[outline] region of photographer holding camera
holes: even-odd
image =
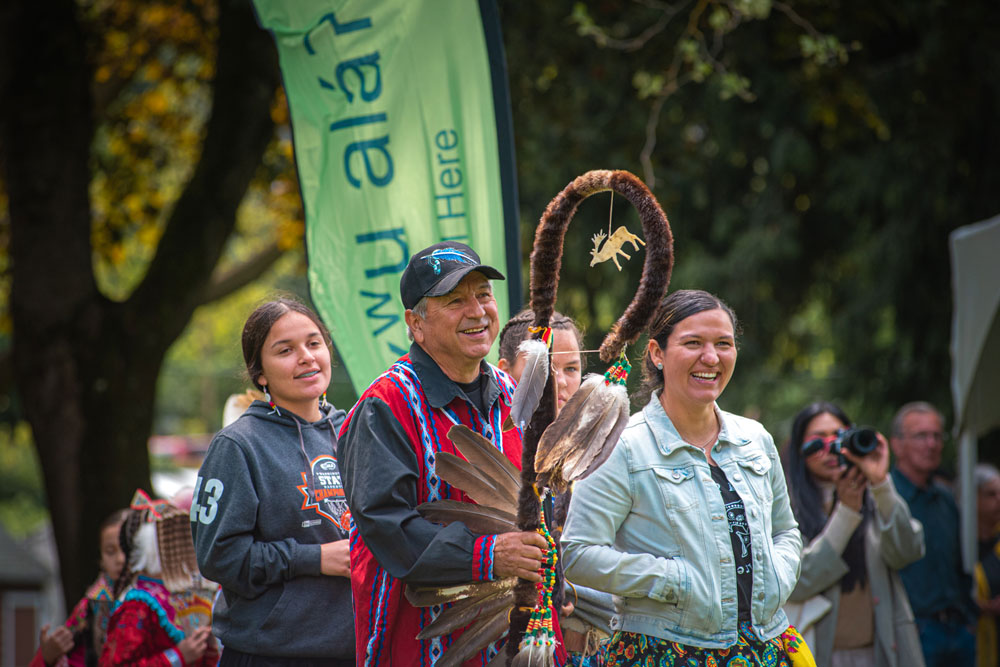
[[[819,667],[924,666],[924,661],[914,618],[898,570],[924,556],[924,541],[922,525],[911,517],[907,504],[897,493],[889,473],[889,446],[884,436],[870,429],[856,429],[841,408],[829,402],[816,402],[803,409],[795,416],[790,439],[784,451],[786,479],[793,511],[803,536],[801,575],[789,601],[806,609],[828,609],[813,625],[811,648]]]

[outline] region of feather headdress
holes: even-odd
[[[647,187],[630,172],[601,170],[588,172],[575,179],[549,203],[537,227],[531,259],[531,308],[535,315],[528,352],[531,371],[521,379],[515,396],[511,422],[523,428],[521,472],[517,472],[490,442],[464,426],[451,427],[448,436],[465,459],[439,455],[437,471],[443,480],[469,494],[479,505],[438,501],[422,504],[418,509],[425,518],[443,523],[460,520],[471,530],[485,534],[515,530],[540,532],[550,544],[548,559],[543,568],[543,586],[518,578],[427,590],[408,587],[407,597],[416,607],[453,603],[421,632],[421,638],[443,635],[461,627],[469,626],[436,664],[457,665],[509,631],[506,653],[499,654],[490,665],[553,665],[554,639],[551,632],[551,598],[558,547],[541,510],[543,498],[594,471],[610,454],[629,417],[624,381],[630,368],[623,352],[648,326],[668,286],[673,263],[673,241],[667,218]],[[555,420],[556,406],[552,374],[548,372],[549,322],[554,309],[566,229],[580,203],[589,196],[608,190],[622,195],[638,210],[647,244],[641,279],[634,298],[603,340],[599,355],[604,362],[613,364],[604,375],[590,375]]]

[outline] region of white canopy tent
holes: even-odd
[[[952,390],[955,416],[954,433],[958,439],[959,489],[961,493],[963,549],[966,568],[971,571],[977,557],[976,542],[976,492],[973,481],[973,471],[977,458],[977,438],[1000,426],[1000,299],[1000,215],[991,219],[956,229],[950,236],[954,298],[951,351],[952,357]]]

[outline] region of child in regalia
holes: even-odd
[[[206,667],[217,664],[218,652],[209,624],[205,623],[183,630],[174,600],[200,581],[194,555],[187,512],[165,501],[151,501],[145,493],[138,490],[120,532],[120,544],[125,556],[125,565],[115,587],[116,607],[108,623],[107,635],[99,662],[100,666],[129,664],[141,667]]]

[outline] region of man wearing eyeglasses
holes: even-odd
[[[926,555],[900,571],[916,620],[927,666],[975,665],[975,638],[972,630],[977,612],[971,597],[971,578],[963,569],[961,555],[959,510],[949,489],[931,479],[940,466],[944,435],[942,416],[933,406],[925,402],[912,402],[901,407],[893,420],[890,444],[896,462],[891,472],[896,489],[908,504],[912,515],[924,525],[926,540]]]

